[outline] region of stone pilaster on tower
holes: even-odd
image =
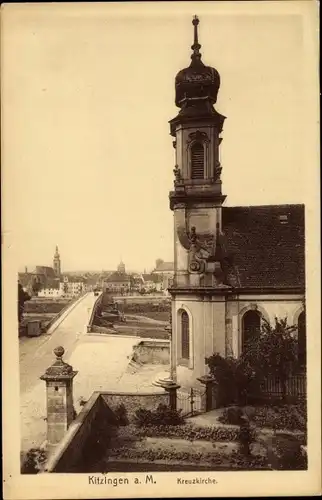
[[[53,350],[56,357],[56,361],[46,371],[40,378],[46,382],[47,414],[47,445],[49,449],[59,443],[64,436],[69,426],[74,418],[73,393],[73,379],[78,372],[73,370],[73,368],[62,359],[65,351],[63,347],[58,347]]]

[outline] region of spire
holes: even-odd
[[[199,51],[201,47],[198,40],[198,32],[199,18],[195,15],[193,18],[192,23],[194,27],[194,42],[191,48],[193,52],[191,56],[192,62],[199,62],[201,59],[201,55]]]
[[[58,245],[56,245],[55,252],[55,257],[59,257],[59,254]]]

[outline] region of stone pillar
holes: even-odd
[[[210,411],[213,409],[217,408],[216,393],[216,387],[217,385],[215,379],[210,375],[205,375],[197,379],[200,383],[204,385],[205,389],[205,391],[202,400],[202,406],[205,412]]]
[[[181,387],[174,382],[170,380],[159,381],[159,385],[165,389],[169,394],[169,405],[172,410],[176,410],[177,408],[177,390]]]
[[[56,361],[46,371],[40,378],[46,382],[47,412],[47,445],[49,449],[59,443],[64,436],[70,424],[74,418],[73,393],[73,379],[78,372],[73,370],[71,366],[64,362],[62,358],[65,352],[63,347],[58,347],[53,350],[56,357]]]

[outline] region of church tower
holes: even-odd
[[[207,374],[205,358],[216,352],[225,355],[225,318],[226,298],[230,291],[225,279],[225,258],[221,227],[222,220],[221,213],[225,196],[222,192],[220,153],[221,134],[225,117],[215,109],[220,83],[220,75],[216,69],[205,65],[202,60],[198,38],[199,19],[195,16],[193,20],[194,38],[190,66],[178,72],[175,81],[175,103],[179,110],[178,115],[170,121],[170,132],[174,139],[173,144],[175,150],[174,187],[169,196],[171,209],[174,213],[174,281],[169,291],[172,297],[172,361],[171,372],[179,385],[189,387],[198,385],[197,378]]]
[[[122,260],[121,260],[117,268],[117,272],[120,274],[126,274],[125,264],[124,264]]]
[[[53,261],[53,267],[56,277],[60,277],[61,273],[61,263],[60,256],[58,248],[58,246],[56,246],[56,248]]]

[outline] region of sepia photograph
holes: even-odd
[[[6,4],[2,5],[1,32],[2,154],[4,281],[10,282],[3,302],[4,316],[4,420],[10,432],[4,431],[6,498],[86,498],[152,496],[227,496],[234,486],[246,484],[243,495],[259,494],[265,483],[277,493],[299,495],[320,492],[320,436],[320,373],[319,236],[318,33],[317,8],[313,1],[294,2],[194,2]]]

